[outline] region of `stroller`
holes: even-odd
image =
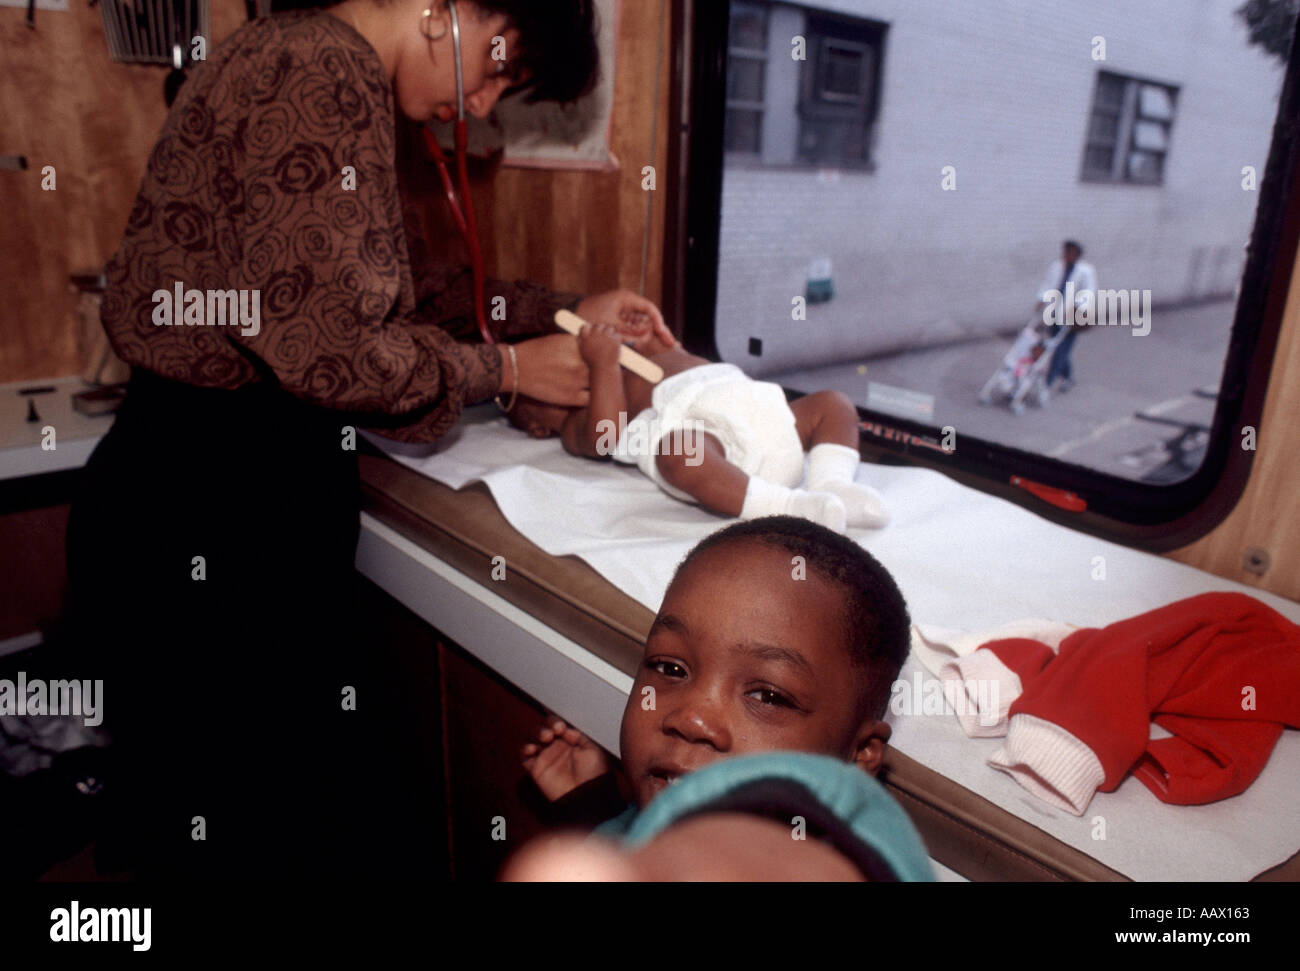
[[[1030,400],[1040,407],[1046,405],[1050,395],[1046,380],[1055,349],[1068,332],[1065,326],[1048,326],[1036,315],[1022,329],[998,369],[985,384],[979,394],[980,404],[990,405],[996,393],[1008,399],[1010,409],[1014,415],[1023,415],[1026,399]]]

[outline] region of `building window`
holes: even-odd
[[[728,158],[746,165],[867,167],[870,163],[871,134],[878,103],[884,25],[785,3],[768,3],[757,0],[735,0],[730,5],[726,51],[724,148]]]
[[[1162,184],[1177,96],[1176,87],[1100,71],[1097,80],[1084,154],[1081,178],[1086,181],[1096,181],[1153,184]]]
[[[725,138],[726,152],[758,156],[762,151],[762,133],[765,104],[765,80],[767,61],[768,6],[754,3],[732,3],[728,51]]]
[[[808,11],[806,23],[808,59],[803,66],[800,102],[798,158],[805,163],[823,165],[865,166],[870,162],[871,138],[876,109],[885,26],[871,22]]]

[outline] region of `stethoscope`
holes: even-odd
[[[486,323],[483,272],[483,263],[467,170],[467,150],[468,138],[464,104],[463,70],[459,21],[455,0],[447,0],[453,45],[457,95],[457,112],[454,131],[460,202],[449,171],[445,153],[428,125],[423,126],[425,145],[436,163],[453,216],[469,251],[472,270],[476,323],[485,343],[496,343]],[[432,14],[432,8],[424,10],[423,22],[427,23]],[[432,37],[422,28],[425,37],[431,42],[442,39]]]

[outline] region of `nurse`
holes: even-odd
[[[111,824],[99,842],[101,869],[206,875],[390,873],[415,852],[402,825],[403,792],[368,734],[394,679],[372,660],[352,607],[359,501],[356,428],[369,428],[401,441],[432,442],[453,428],[464,406],[516,392],[560,405],[585,404],[587,373],[572,336],[552,332],[558,308],[616,325],[630,341],[671,337],[655,304],[623,289],[583,298],[527,283],[486,282],[486,306],[505,306],[505,320],[489,319],[496,345],[479,340],[469,268],[433,264],[397,180],[395,113],[420,122],[455,115],[454,33],[459,35],[466,111],[482,118],[504,93],[523,92],[532,100],[570,101],[591,87],[598,65],[590,0],[458,0],[350,0],[327,10],[296,10],[250,21],[225,40],[183,86],[150,156],[120,247],[109,263],[101,320],[117,353],[133,368],[126,402],[87,466],[69,523],[68,639],[84,677],[105,677],[105,717],[120,765],[106,789]],[[256,325],[218,326],[196,313],[158,326],[154,294],[176,289],[258,296]]]

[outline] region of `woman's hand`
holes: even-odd
[[[517,380],[509,361],[505,346],[499,345],[503,360],[501,391],[506,392],[513,390],[541,401],[568,407],[586,407],[590,401],[588,368],[579,351],[577,338],[567,334],[556,334],[536,338],[514,344],[518,369]]]
[[[610,324],[617,328],[623,341],[631,341],[631,347],[641,353],[653,353],[656,349],[675,348],[681,346],[667,326],[658,307],[651,301],[629,290],[620,289],[589,296],[580,302],[575,311],[578,316],[591,323]]]
[[[558,718],[540,730],[537,742],[524,745],[521,751],[521,763],[548,800],[555,801],[574,789],[610,771],[610,760],[604,751],[584,735]]]

